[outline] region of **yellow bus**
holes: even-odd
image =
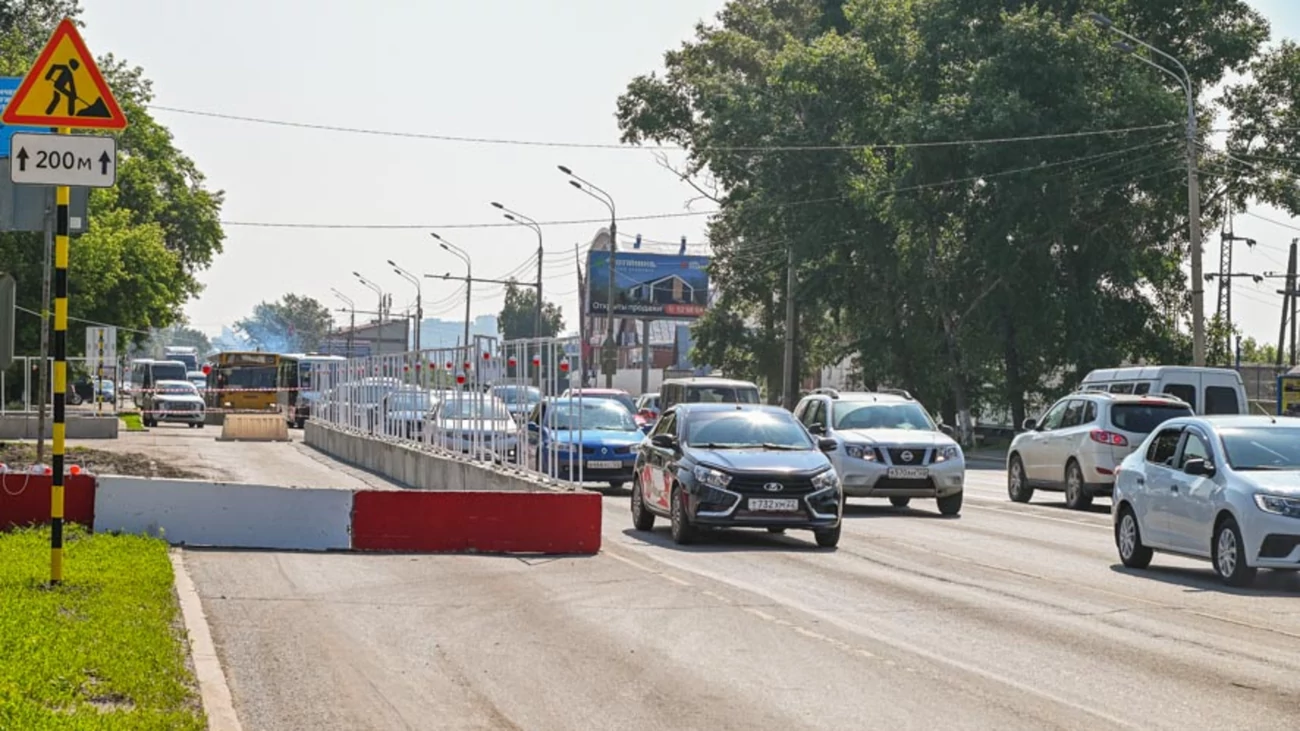
[[[310,415],[311,405],[320,398],[320,384],[315,382],[318,375],[317,368],[324,364],[335,363],[342,364],[348,360],[342,356],[313,354],[280,355],[276,401],[279,410],[291,427],[302,428]]]
[[[208,409],[247,411],[272,411],[277,407],[276,394],[280,354],[264,352],[224,352],[212,355],[207,359],[210,369],[207,378],[207,387],[204,395]]]

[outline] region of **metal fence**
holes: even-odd
[[[547,401],[564,395],[570,389],[581,389],[583,367],[579,337],[505,341],[479,336],[471,347],[445,348],[357,358],[314,365],[311,420],[357,434],[455,458],[495,464],[539,475],[554,481],[580,483],[588,480],[593,449],[585,444],[586,419],[597,400],[578,391],[566,399]],[[601,480],[620,484],[619,474],[601,471]],[[621,452],[622,464],[631,450]]]
[[[16,368],[0,371],[0,413],[19,412],[35,412],[39,409],[40,375],[40,356],[18,356],[14,358]],[[95,387],[95,375],[89,372],[87,358],[67,358],[68,406],[96,409],[115,413],[122,389],[120,382],[115,382],[113,375],[106,375],[104,379],[110,384],[104,389]],[[53,358],[48,356],[45,360],[47,373],[45,402],[47,410],[51,408],[53,393]],[[22,389],[16,394],[12,392],[20,383]]]

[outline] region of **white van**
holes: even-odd
[[[1080,386],[1081,391],[1103,391],[1122,394],[1169,394],[1189,404],[1197,415],[1230,414],[1249,414],[1249,406],[1242,378],[1237,371],[1225,368],[1174,366],[1134,366],[1119,368],[1094,370],[1086,375]]]

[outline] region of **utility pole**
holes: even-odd
[[[558,165],[559,171],[568,176],[570,185],[604,204],[609,210],[611,217],[609,231],[609,261],[606,321],[606,335],[602,355],[602,369],[605,373],[605,388],[613,388],[613,379],[617,366],[617,352],[614,340],[614,316],[617,250],[617,219],[614,199],[605,191],[577,175],[569,167]]]
[[[1216,314],[1225,329],[1222,343],[1225,365],[1233,363],[1233,321],[1231,311],[1231,280],[1237,278],[1247,278],[1258,284],[1266,280],[1264,275],[1246,272],[1234,272],[1229,271],[1216,274],[1205,274],[1206,282],[1219,279],[1220,304],[1221,310]]]
[[[1297,251],[1298,239],[1293,239],[1290,248],[1285,289],[1277,291],[1284,296],[1280,321],[1276,365],[1281,366],[1286,342],[1286,334],[1289,319],[1291,326],[1291,345],[1290,362],[1293,367],[1296,363],[1296,351],[1295,347],[1296,333],[1294,318],[1296,309],[1295,305],[1296,287]]]
[[[649,376],[651,365],[651,348],[650,344],[651,320],[647,319],[642,319],[641,350],[641,356],[642,360],[640,378],[640,393],[645,395],[649,390]]]
[[[783,381],[782,406],[788,410],[793,410],[796,405],[797,390],[796,385],[797,377],[794,372],[795,352],[795,323],[796,319],[795,296],[796,277],[795,272],[795,256],[793,244],[787,250],[787,268],[785,334],[783,361]]]

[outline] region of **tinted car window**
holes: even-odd
[[[1098,413],[1097,404],[1089,400],[1086,404],[1082,423],[1086,424],[1090,424],[1096,421]]]
[[[1084,401],[1077,399],[1068,402],[1060,424],[1061,429],[1076,426],[1082,423],[1082,415],[1084,408]]]
[[[1205,388],[1205,414],[1237,414],[1241,412],[1236,389],[1222,386],[1210,386]]]
[[[1116,429],[1135,434],[1147,434],[1153,431],[1162,423],[1173,418],[1193,415],[1192,410],[1185,406],[1170,404],[1117,403],[1111,406],[1110,422]]]
[[[770,412],[745,411],[739,412],[733,411],[711,412],[688,414],[685,421],[684,442],[693,446],[711,445],[736,448],[770,445],[801,449],[812,449],[814,444],[807,434],[791,416]]]
[[[1176,453],[1181,433],[1181,429],[1169,429],[1161,432],[1153,439],[1147,453],[1147,461],[1160,465],[1168,465]]]
[[[1271,427],[1256,427],[1224,429],[1220,432],[1227,462],[1235,470],[1300,470],[1300,428],[1275,426]]]
[[[1128,394],[1132,394],[1134,391],[1134,383],[1118,383],[1110,386],[1109,390],[1111,393]]]
[[[1046,430],[1051,430],[1059,428],[1068,402],[1063,400],[1055,404],[1047,413],[1043,418],[1041,422],[1041,429]]]
[[[1202,438],[1195,433],[1189,431],[1183,449],[1178,465],[1180,469],[1191,459],[1211,460],[1211,454],[1208,446]]]
[[[1174,384],[1172,383],[1165,386],[1164,391],[1188,403],[1194,410],[1196,406],[1196,387],[1186,384]]]

